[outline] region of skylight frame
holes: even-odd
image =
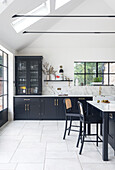
[[[39,20],[43,18],[44,17],[39,17],[41,18],[19,18],[12,22],[11,24],[15,31],[18,33],[22,31],[26,28],[27,28]],[[36,8],[31,11],[25,14],[28,15],[48,15],[50,12],[50,0],[45,0],[47,1],[43,3]]]

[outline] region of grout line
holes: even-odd
[[[44,157],[43,170],[45,170],[46,157],[47,146],[47,142],[46,141],[45,153]]]

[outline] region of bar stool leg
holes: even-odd
[[[70,124],[68,134],[69,136],[70,134],[72,122],[71,116],[70,118]]]
[[[96,125],[96,146],[98,146],[98,122]]]
[[[66,118],[65,129],[63,139],[64,141],[65,139],[67,128],[67,116]]]
[[[82,122],[80,120],[80,129],[78,139],[76,147],[80,146],[79,145],[80,140],[82,135]]]
[[[86,124],[84,122],[84,125],[83,136],[81,146],[79,154],[81,155],[84,143],[85,134],[86,130]]]

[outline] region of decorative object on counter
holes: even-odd
[[[110,103],[110,101],[108,100],[102,100],[101,103]]]
[[[60,80],[64,80],[64,73],[63,66],[61,65],[59,70]]]
[[[56,78],[56,74],[57,70],[56,72],[52,66],[51,64],[49,67],[49,62],[48,64],[47,62],[43,64],[42,70],[43,72],[46,76],[46,80],[55,80]]]

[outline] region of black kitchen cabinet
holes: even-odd
[[[16,94],[20,95],[31,94],[33,95],[42,94],[42,58],[44,57],[40,56],[16,56],[15,59],[15,68],[16,72],[15,76],[16,88]]]
[[[49,97],[50,98],[44,98],[44,104],[45,110],[43,111],[45,111],[43,115],[43,119],[48,120],[57,120],[57,98],[53,98]]]
[[[65,118],[65,113],[63,103],[63,98],[58,97],[54,98],[56,97],[50,97],[48,98],[44,98],[44,105],[45,111],[44,109],[43,119],[48,120],[64,120]]]
[[[82,98],[76,97],[24,97],[15,97],[14,100],[14,119],[17,120],[64,120],[65,118],[65,113],[64,106],[63,102],[64,98],[71,98],[72,103],[72,107],[74,111],[76,111],[78,110],[77,103],[78,100],[82,102],[84,107],[85,113],[87,110],[86,100],[92,100],[92,98],[88,98],[86,97]]]
[[[40,103],[40,98],[15,98],[14,101],[14,120],[39,120],[41,117],[40,105],[41,101]]]

